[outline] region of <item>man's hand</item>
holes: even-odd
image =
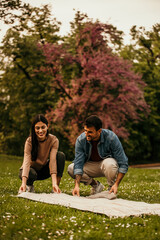
[[[112,193],[117,194],[118,189],[118,185],[115,183],[111,188],[109,192],[110,193],[114,192]]]
[[[114,192],[112,193],[117,194],[118,188],[119,185],[125,174],[124,173],[120,173],[120,171],[117,176],[117,178],[114,184],[111,188],[109,192],[110,193]]]
[[[80,192],[79,185],[80,187],[80,182],[82,175],[76,175],[75,184],[75,186],[72,192],[72,195],[75,196],[75,195],[80,196]]]
[[[80,195],[79,186],[75,186],[75,187],[72,192],[72,195],[75,196],[77,195],[79,198]]]

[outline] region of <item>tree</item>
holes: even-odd
[[[148,112],[148,107],[144,100],[143,93],[144,84],[141,80],[140,76],[132,71],[132,67],[128,62],[118,57],[114,54],[109,46],[109,39],[117,39],[118,33],[110,25],[97,22],[93,23],[92,21],[81,24],[81,28],[76,28],[76,33],[74,33],[69,40],[76,43],[71,49],[70,44],[66,42],[62,48],[64,50],[62,54],[55,56],[56,51],[54,45],[45,45],[43,49],[46,60],[47,67],[42,69],[44,71],[53,78],[53,87],[59,90],[62,96],[57,103],[56,108],[50,110],[47,115],[48,117],[70,141],[71,145],[74,145],[76,137],[79,135],[82,130],[84,120],[88,115],[93,114],[99,115],[104,123],[104,127],[112,129],[119,137],[127,138],[129,133],[125,127],[126,122],[131,121],[139,121],[141,112]],[[70,81],[66,82],[64,75],[64,66],[68,65],[72,65],[73,72]],[[80,23],[83,19],[83,17],[76,22]],[[67,51],[69,56],[65,55],[65,51]],[[66,61],[68,57],[69,61],[67,65]]]
[[[23,145],[22,145],[29,134],[30,125],[33,116],[38,113],[44,113],[51,106],[53,107],[55,102],[57,101],[51,86],[50,77],[46,76],[42,73],[36,73],[34,69],[39,69],[44,63],[44,58],[38,45],[42,45],[46,42],[50,42],[54,43],[60,39],[57,34],[59,30],[59,23],[57,23],[55,19],[51,20],[50,17],[50,12],[47,6],[40,8],[32,8],[30,16],[19,18],[19,23],[7,31],[6,35],[3,40],[3,45],[1,48],[1,58],[0,69],[3,73],[1,75],[0,82],[1,92],[0,107],[4,117],[1,119],[0,134],[2,144],[1,149],[9,154],[16,154],[21,155],[23,152]]]
[[[131,30],[132,44],[124,47],[121,52],[121,56],[126,59],[130,59],[133,63],[134,69],[137,73],[142,73],[142,79],[146,84],[144,93],[145,99],[148,105],[150,105],[150,113],[148,117],[141,115],[143,122],[139,122],[138,124],[130,124],[129,128],[131,133],[129,140],[130,148],[129,155],[133,158],[133,152],[137,161],[159,161],[160,155],[159,151],[160,139],[160,135],[158,134],[160,130],[160,101],[159,103],[160,95],[160,82],[159,78],[160,66],[160,51],[159,53],[160,45],[160,23],[153,26],[151,31],[147,31],[142,27],[137,30],[136,26],[133,26]]]
[[[0,19],[2,22],[3,20],[5,24],[12,24],[21,16],[25,17],[26,15],[30,15],[30,5],[22,2],[21,0],[1,0],[0,5]]]

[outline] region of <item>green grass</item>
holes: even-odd
[[[107,216],[88,212],[85,212],[65,207],[36,202],[25,199],[13,197],[17,194],[21,182],[18,178],[18,172],[22,162],[22,158],[13,156],[0,155],[0,239],[11,240],[24,240],[61,239],[70,240],[74,239],[78,240],[85,239],[101,239],[112,239],[116,240],[123,239],[152,239],[156,240],[160,239],[160,216],[154,215],[143,215],[139,217],[113,218],[108,218]],[[160,170],[156,169],[129,169],[119,188],[119,192],[118,197],[120,198],[138,201],[144,201],[150,203],[160,203]],[[71,194],[75,182],[68,176],[66,169],[70,162],[66,162],[65,172],[60,187],[64,193]],[[36,192],[51,192],[51,179],[47,179],[47,180],[34,182]],[[81,183],[81,195],[84,196],[88,195],[90,191],[90,187],[84,186]],[[107,187],[105,179],[101,178],[101,182]]]

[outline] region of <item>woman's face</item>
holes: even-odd
[[[40,142],[41,141],[45,140],[48,128],[48,126],[44,123],[40,121],[41,122],[37,122],[35,125],[35,132],[37,136],[37,138]]]

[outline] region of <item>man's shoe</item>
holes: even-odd
[[[98,181],[97,180],[97,184],[92,186],[91,195],[92,195],[102,192],[103,188],[104,190],[104,185],[102,184]]]
[[[34,186],[32,185],[27,185],[26,188],[26,192],[30,192],[34,193],[35,191],[34,190]]]

